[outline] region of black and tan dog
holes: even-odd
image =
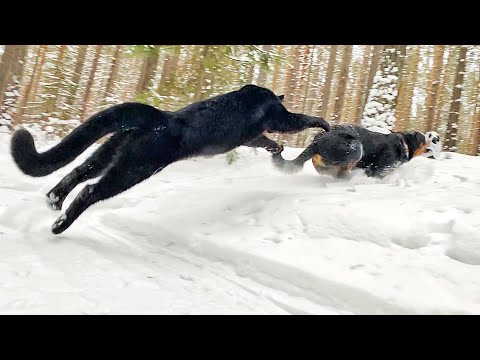
[[[387,134],[371,131],[359,126],[349,125],[334,125],[330,132],[321,132],[317,134],[313,141],[296,159],[289,161],[284,159],[280,153],[274,154],[272,159],[275,166],[286,173],[295,173],[301,170],[305,162],[311,159],[317,172],[329,174],[335,177],[342,178],[348,177],[353,168],[365,169],[367,176],[383,177],[402,164],[409,161],[414,157],[421,155],[425,155],[429,157],[437,157],[438,150],[441,146],[440,136],[432,131],[426,135],[418,131],[398,132]]]

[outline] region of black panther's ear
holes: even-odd
[[[279,95],[278,97],[282,103],[284,99],[284,95],[282,94],[283,95]]]

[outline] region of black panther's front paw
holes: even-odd
[[[331,126],[330,126],[329,122],[328,122],[322,118],[318,117],[309,116],[308,118],[309,120],[309,127],[316,128],[321,128],[325,130],[327,132],[331,130]]]
[[[61,210],[63,202],[63,199],[62,199],[53,192],[49,192],[48,194],[47,192],[45,199],[48,207],[56,211],[57,211]]]

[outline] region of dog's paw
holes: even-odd
[[[63,201],[61,201],[60,197],[55,194],[56,193],[50,192],[46,194],[45,199],[47,206],[53,210],[57,211],[61,210]]]
[[[67,222],[67,215],[65,214],[63,214],[54,222],[51,228],[52,232],[55,234],[59,234],[65,230],[68,226],[69,225]]]

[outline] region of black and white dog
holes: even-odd
[[[320,173],[326,173],[339,178],[348,177],[353,168],[363,168],[368,176],[383,177],[403,163],[410,161],[414,157],[421,155],[437,159],[442,149],[442,143],[437,132],[429,132],[425,135],[419,131],[397,132],[387,134],[371,131],[360,126],[348,125],[334,125],[329,132],[321,132],[317,134],[313,141],[296,159],[289,161],[285,160],[280,153],[274,154],[272,158],[275,166],[282,171],[288,173],[295,173],[302,169],[305,162],[311,159],[316,170]]]

